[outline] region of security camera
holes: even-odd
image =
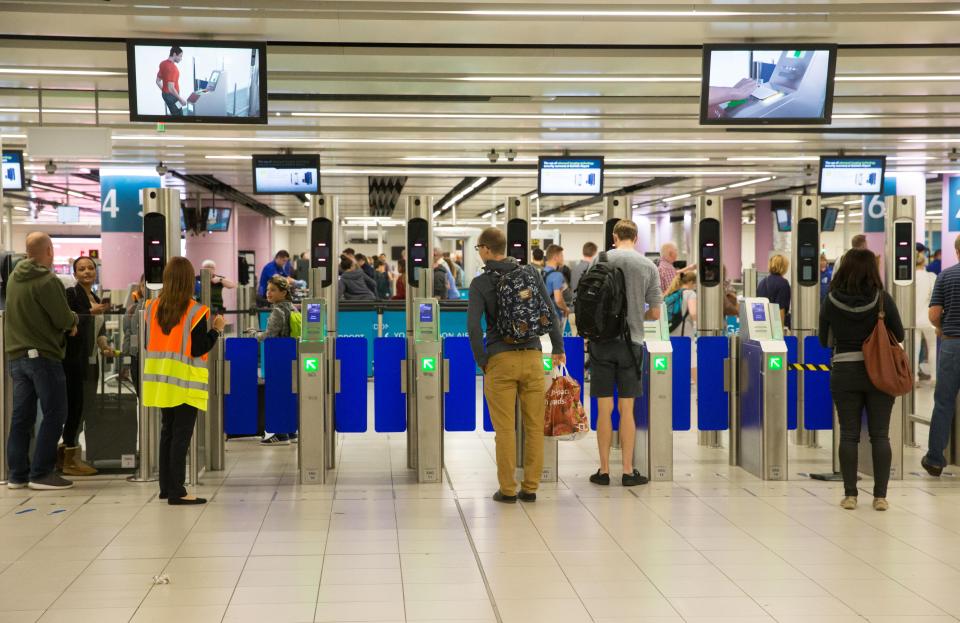
[[[160,176],[164,176],[168,172],[168,168],[164,165],[162,161],[161,161],[157,164],[156,169],[156,171]]]
[[[45,165],[45,169],[47,174],[54,175],[57,171],[57,165],[50,159]]]
[[[496,163],[497,162],[499,158],[499,154],[495,149],[491,149],[489,153],[487,155],[488,160],[492,163]]]
[[[960,158],[960,154],[956,148],[954,148],[948,153],[948,158],[950,162],[957,162]]]
[[[814,172],[814,167],[810,164],[806,164],[804,167],[804,172],[805,176],[809,177],[813,176]]]
[[[508,149],[504,154],[509,162],[513,162],[516,158],[517,156],[517,152],[511,149]]]

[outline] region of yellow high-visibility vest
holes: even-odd
[[[146,319],[145,346],[143,350],[144,362],[141,400],[144,406],[164,408],[187,404],[206,411],[208,402],[208,371],[206,354],[196,358],[191,356],[191,333],[201,319],[209,317],[209,308],[191,300],[182,319],[168,334],[164,333],[158,322],[159,305],[156,300],[150,300],[145,305]]]

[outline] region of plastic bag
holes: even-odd
[[[589,423],[586,417],[583,405],[580,400],[581,390],[579,383],[570,376],[566,366],[560,366],[555,369],[555,376],[545,396],[545,415],[544,436],[566,441],[578,440],[586,436],[589,431]]]

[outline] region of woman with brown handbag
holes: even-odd
[[[840,427],[839,457],[845,491],[841,507],[852,511],[857,505],[857,467],[862,415],[865,408],[872,450],[874,481],[874,510],[883,511],[889,507],[886,498],[892,458],[889,436],[889,428],[894,396],[879,390],[868,375],[863,352],[864,344],[874,331],[882,312],[887,329],[899,343],[904,340],[904,331],[899,313],[893,300],[883,289],[874,254],[869,250],[851,249],[845,255],[831,282],[829,292],[820,309],[819,338],[822,345],[833,348],[832,369],[830,385]]]

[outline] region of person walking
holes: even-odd
[[[608,263],[623,273],[627,307],[626,315],[630,336],[629,343],[623,338],[599,342],[591,339],[588,349],[591,363],[591,396],[598,400],[597,436],[600,467],[596,473],[590,476],[590,482],[604,486],[610,484],[610,451],[613,437],[612,414],[615,394],[617,394],[620,414],[634,414],[634,400],[642,395],[642,373],[644,321],[660,319],[662,299],[657,266],[635,249],[639,229],[633,221],[621,220],[614,225],[613,234],[614,249],[604,254]],[[624,451],[622,455],[622,486],[633,486],[645,484],[649,481],[634,468],[632,451]],[[633,448],[636,432],[634,419],[628,416],[620,418],[620,442],[622,448]]]
[[[341,257],[340,268],[341,273],[338,285],[338,295],[340,300],[358,300],[371,301],[376,300],[376,282],[361,269],[356,261],[345,255]]]
[[[388,270],[388,266],[386,262],[379,258],[374,259],[375,278],[377,293],[377,298],[381,300],[388,300],[391,296],[391,279]]]
[[[570,273],[569,285],[572,296],[569,306],[571,311],[569,319],[571,335],[575,337],[578,336],[575,311],[576,293],[579,282],[584,273],[588,270],[590,265],[597,253],[598,249],[597,245],[592,242],[586,242],[582,248],[582,258],[571,268]]]
[[[98,368],[97,353],[106,358],[113,358],[114,352],[106,336],[104,315],[109,309],[109,304],[103,303],[93,290],[93,286],[97,279],[97,266],[93,259],[82,256],[73,262],[73,271],[77,284],[66,290],[67,300],[71,310],[78,315],[78,332],[76,336],[67,338],[65,357],[63,363],[67,392],[67,416],[62,435],[63,443],[58,447],[57,464],[65,476],[91,476],[97,474],[97,469],[82,460],[82,449],[79,443],[79,434],[82,429],[85,394],[91,373],[95,379]]]
[[[149,300],[145,305],[145,342],[142,354],[145,358],[141,401],[144,406],[160,408],[162,416],[159,446],[159,499],[166,499],[169,505],[190,505],[205,504],[205,499],[188,494],[184,486],[187,455],[199,410],[206,410],[208,401],[208,383],[207,354],[221,336],[226,322],[221,314],[213,317],[212,328],[208,328],[209,309],[192,298],[195,279],[194,267],[185,257],[172,257],[164,268],[162,290],[158,298]]]
[[[863,345],[875,329],[880,311],[884,312],[886,326],[900,343],[904,338],[904,330],[898,310],[892,298],[884,291],[874,254],[867,249],[852,249],[847,251],[830,284],[830,290],[821,308],[819,319],[819,341],[824,347],[833,349],[830,389],[837,414],[840,429],[839,460],[844,483],[844,496],[840,507],[853,511],[857,505],[858,448],[860,439],[862,416],[865,409],[872,451],[874,482],[874,510],[885,511],[889,507],[886,497],[892,458],[889,434],[890,419],[895,398],[877,389],[868,375],[864,360]]]
[[[691,338],[691,382],[696,385],[697,379],[696,323],[697,319],[697,274],[694,270],[681,273],[678,273],[669,289],[664,295],[664,300],[667,304],[669,315],[670,303],[670,296],[679,291],[681,322],[670,332],[670,336],[687,337]]]
[[[916,255],[915,274],[916,313],[915,319],[916,337],[914,341],[913,368],[916,372],[916,378],[920,381],[935,380],[937,364],[937,339],[935,329],[929,318],[929,309],[933,291],[937,278],[935,274],[926,271],[926,255],[921,252]]]
[[[789,314],[791,302],[791,287],[784,275],[789,267],[789,262],[786,257],[780,254],[776,254],[770,258],[768,266],[769,275],[758,283],[756,295],[761,298],[766,298],[769,302],[779,304],[781,319],[784,328],[789,327]]]
[[[542,474],[545,401],[545,389],[540,337],[517,343],[507,340],[499,331],[497,321],[500,314],[507,314],[511,311],[498,309],[497,287],[504,275],[519,270],[531,271],[531,277],[543,300],[549,302],[545,286],[539,276],[533,276],[533,267],[521,267],[515,259],[506,257],[506,236],[499,228],[486,228],[479,236],[476,248],[485,271],[471,281],[468,311],[468,333],[475,361],[484,373],[484,392],[495,432],[496,457],[499,488],[492,498],[499,503],[516,503],[517,499],[534,503]],[[518,493],[516,480],[517,455],[516,444],[516,411],[518,401],[524,430],[523,479]],[[565,363],[564,347],[559,323],[554,321],[549,331],[554,367]],[[480,323],[484,318],[486,323],[485,334]]]
[[[60,490],[73,487],[73,483],[57,474],[55,468],[57,448],[67,413],[67,395],[63,360],[65,356],[65,337],[77,335],[78,318],[68,305],[64,286],[53,272],[54,252],[52,240],[46,233],[34,232],[26,237],[26,258],[18,263],[8,281],[6,294],[5,347],[12,381],[13,409],[7,445],[7,457],[9,472],[8,489]],[[44,415],[37,431],[32,462],[30,455],[30,446],[36,424],[38,399]]]
[[[563,248],[555,244],[549,246],[545,252],[545,264],[543,272],[544,281],[548,295],[553,307],[562,331],[566,321],[572,310],[568,306],[565,296],[569,288],[561,270],[564,262]]]
[[[928,451],[920,463],[930,475],[940,477],[947,462],[943,452],[949,442],[960,385],[960,263],[940,272],[934,287],[929,305],[928,318],[942,340],[937,369],[937,379],[934,395],[934,404],[929,435]],[[960,259],[960,235],[954,240],[955,251]]]
[[[294,306],[289,283],[283,276],[276,275],[267,283],[266,298],[272,307],[265,331],[253,333],[261,343],[264,339],[279,337],[291,337],[291,316],[296,310]],[[290,445],[291,439],[296,438],[296,434],[265,432],[260,444],[269,446],[276,445]]]

